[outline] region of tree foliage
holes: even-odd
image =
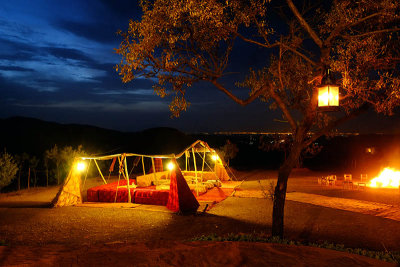
[[[221,147],[218,151],[218,154],[226,161],[228,166],[231,159],[235,158],[239,150],[236,144],[232,143],[230,140],[226,140],[226,141],[225,145]]]
[[[81,145],[80,145],[75,149],[70,146],[66,146],[60,149],[56,144],[50,149],[46,151],[44,157],[45,167],[50,169],[51,176],[49,177],[54,179],[58,185],[66,176],[72,165],[75,158],[80,156],[84,156],[86,154]]]
[[[128,31],[119,33],[124,38],[116,51],[123,58],[116,68],[125,83],[137,77],[156,78],[158,82],[153,88],[161,98],[172,93],[173,99],[169,107],[174,117],[189,107],[186,98],[187,91],[195,82],[206,81],[242,106],[256,99],[264,101],[273,109],[279,108],[293,135],[289,153],[279,171],[274,201],[273,235],[283,235],[283,212],[288,178],[303,150],[321,136],[326,134],[340,124],[368,109],[390,115],[400,104],[400,85],[399,72],[400,52],[399,47],[400,15],[400,2],[396,0],[348,0],[314,1],[220,0],[145,0],[141,2],[143,14],[139,21],[130,20]],[[249,68],[246,79],[237,81],[236,85],[249,91],[249,97],[243,100],[233,94],[233,88],[228,88],[222,81],[227,74],[227,67],[231,61],[231,52],[239,41],[271,52],[271,58],[265,60],[265,66],[257,69]],[[327,68],[331,69],[337,77],[341,87],[340,105],[341,111],[328,114],[317,109],[318,97],[317,86],[321,83],[322,75]],[[279,25],[274,29],[269,25],[273,24]]]
[[[14,178],[18,170],[18,166],[15,162],[13,157],[5,151],[0,155],[0,189],[1,189],[6,186],[9,185]]]

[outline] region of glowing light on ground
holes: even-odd
[[[400,171],[390,168],[385,168],[379,175],[370,181],[368,185],[369,187],[380,188],[399,188],[400,184]]]

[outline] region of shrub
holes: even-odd
[[[18,170],[18,166],[17,165],[14,161],[13,157],[5,151],[0,155],[0,189],[10,184],[12,180],[15,176]]]

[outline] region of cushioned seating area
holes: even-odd
[[[113,203],[115,201],[124,203],[128,202],[128,192],[126,187],[120,187],[122,186],[126,186],[126,180],[120,180],[118,191],[117,194],[117,188],[118,182],[115,182],[94,187],[87,190],[87,202],[109,202]],[[131,188],[131,201],[134,203],[140,204],[161,205],[166,206],[168,201],[169,193],[169,189],[170,185],[166,185],[150,186],[145,188],[141,187]],[[195,197],[200,201],[212,200],[218,202],[224,199],[232,193],[233,188],[227,191],[224,189],[214,188],[214,183],[219,182],[221,186],[221,182],[215,180],[211,180],[205,183],[198,183],[197,187],[196,189],[196,184],[189,184],[189,187]],[[129,182],[133,184],[134,179]],[[197,188],[198,194],[195,192]]]
[[[118,183],[118,181],[107,184],[105,184],[91,188],[87,190],[87,201],[92,202],[114,202],[117,189],[118,184],[119,185],[117,197],[116,202],[128,202],[128,192],[126,186],[126,180],[120,180]],[[131,188],[131,198],[133,202],[134,188]],[[134,185],[136,180],[130,179],[130,185]],[[126,187],[120,187],[124,185]]]
[[[99,202],[98,194],[98,190],[99,190],[103,187],[101,186],[97,186],[95,187],[89,188],[87,191],[87,201],[92,202]]]
[[[170,190],[165,190],[145,189],[140,189],[135,191],[135,203],[139,204],[143,204],[160,205],[166,206],[168,201],[169,191]]]
[[[117,190],[118,182],[115,182],[94,187],[87,190],[87,202],[109,202],[113,203],[114,201],[123,203],[128,201],[128,191],[126,187],[120,187],[126,185],[126,181],[120,180],[118,191]],[[130,188],[131,194],[131,202],[139,204],[164,205],[168,203],[169,190],[156,190],[156,186],[152,186],[144,188]],[[129,181],[132,185],[133,180]]]
[[[116,188],[106,188],[98,190],[98,202],[121,202],[123,203],[128,202],[128,192],[127,188],[119,188],[117,193]],[[133,188],[130,189],[131,193],[131,202],[134,202],[134,199],[135,189]]]

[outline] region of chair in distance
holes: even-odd
[[[323,185],[336,185],[336,179],[337,181],[336,175],[330,175],[326,176],[322,176],[321,178],[318,178],[318,184]]]
[[[367,182],[368,178],[368,175],[366,174],[361,174],[360,176],[360,180],[361,181],[357,182],[357,189],[361,188],[360,187],[365,189],[366,187]]]
[[[336,175],[329,175],[327,178],[327,184],[330,185],[336,185],[337,178]]]
[[[352,176],[351,174],[344,174],[343,189],[345,189],[347,185],[348,188],[352,187],[350,188],[353,189],[353,185]]]

